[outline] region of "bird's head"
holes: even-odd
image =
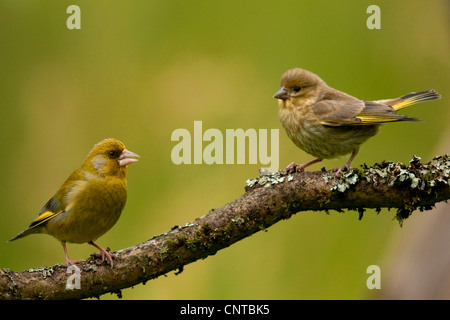
[[[312,72],[299,68],[293,68],[284,73],[281,78],[281,88],[277,91],[273,97],[279,100],[280,107],[300,106],[312,103],[316,100],[321,97],[321,90],[327,87],[327,86],[323,80]]]
[[[136,162],[139,155],[128,150],[122,142],[116,139],[108,138],[96,144],[89,153],[83,164],[83,169],[93,174],[98,174],[103,176],[110,175],[116,175],[121,173],[126,174],[127,169],[125,168],[130,164]]]

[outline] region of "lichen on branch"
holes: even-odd
[[[56,265],[50,268],[31,269],[19,273],[8,269],[0,269],[0,299],[79,299],[98,296],[110,292],[120,294],[120,290],[154,279],[171,271],[182,272],[185,265],[204,258],[280,221],[289,218],[294,214],[301,211],[357,210],[361,219],[366,208],[374,208],[379,211],[383,208],[397,208],[396,218],[401,224],[415,209],[424,210],[431,209],[435,203],[450,199],[450,156],[437,156],[427,163],[422,163],[418,157],[413,157],[409,164],[382,162],[371,167],[365,166],[345,171],[336,177],[334,171],[300,172],[288,172],[282,171],[272,174],[265,173],[256,178],[247,180],[245,188],[246,192],[239,198],[192,221],[181,226],[174,226],[169,230],[142,243],[116,252],[117,257],[113,268],[96,260],[95,255],[79,264],[81,278],[80,289],[67,290],[66,281],[71,275],[65,266]]]

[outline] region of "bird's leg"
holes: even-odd
[[[66,266],[77,265],[75,264],[80,261],[76,260],[71,260],[68,255],[66,247],[66,243],[65,241],[61,241],[61,243],[63,247],[63,249],[65,254]]]
[[[359,150],[357,149],[353,151],[348,161],[342,166],[338,168],[335,174],[336,177],[339,176],[340,172],[345,169],[349,169],[351,163],[357,154]]]
[[[102,260],[103,262],[106,256],[107,257],[111,265],[112,268],[113,266],[113,258],[116,258],[116,255],[108,253],[108,252],[96,244],[92,241],[89,241],[88,243],[93,246],[97,248],[100,252]]]
[[[287,172],[291,171],[298,166],[295,162],[293,162],[289,164],[285,169]]]
[[[288,172],[295,168],[296,171],[299,172],[303,172],[305,168],[315,163],[322,161],[324,159],[318,158],[315,159],[310,161],[306,163],[299,165],[298,165],[294,162],[293,162],[286,167],[285,170]]]

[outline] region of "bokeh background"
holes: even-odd
[[[110,1],[28,1],[0,0],[0,164],[0,267],[18,271],[65,262],[59,241],[44,235],[34,235],[12,243],[6,242],[29,224],[65,179],[81,162],[94,144],[108,136],[123,140],[128,149],[140,154],[141,160],[129,168],[129,193],[127,206],[115,227],[97,241],[99,245],[117,250],[140,243],[177,225],[182,225],[242,195],[246,179],[256,177],[260,165],[173,165],[170,155],[176,142],[171,142],[171,133],[177,128],[186,128],[193,134],[193,120],[203,120],[203,129],[280,129],[280,166],[312,159],[288,139],[279,123],[277,101],[271,97],[278,90],[281,73],[292,67],[301,67],[319,74],[329,85],[364,99],[393,98],[410,92],[435,88],[444,99],[410,107],[401,112],[425,120],[418,123],[399,123],[384,126],[381,133],[363,146],[353,165],[370,164],[384,160],[408,162],[414,154],[427,161],[437,154],[449,152],[450,8],[448,0],[350,1]],[[374,299],[389,287],[390,270],[395,270],[396,251],[404,237],[427,222],[429,217],[450,216],[448,206],[439,213],[415,213],[400,227],[394,218],[395,211],[367,211],[360,222],[356,212],[340,213],[302,212],[205,259],[186,266],[180,275],[171,274],[122,291],[123,299]],[[366,288],[366,267],[374,264],[381,267],[382,290],[371,291]],[[381,30],[368,30],[366,7],[375,3],[381,7]],[[71,3],[81,7],[81,30],[68,30],[66,9]],[[72,259],[86,258],[95,250],[89,245],[68,244]],[[450,255],[448,241],[434,259],[427,256],[428,266]],[[336,167],[347,159],[324,161],[310,170]],[[425,257],[414,252],[407,269]],[[425,271],[409,281],[418,281],[432,271]],[[116,295],[104,295],[102,299],[117,299]]]

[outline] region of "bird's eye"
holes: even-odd
[[[299,86],[294,86],[293,88],[294,92],[299,92],[301,89],[301,87]]]
[[[110,152],[109,150],[109,154],[111,157],[115,157],[117,153],[116,151],[112,150]]]

